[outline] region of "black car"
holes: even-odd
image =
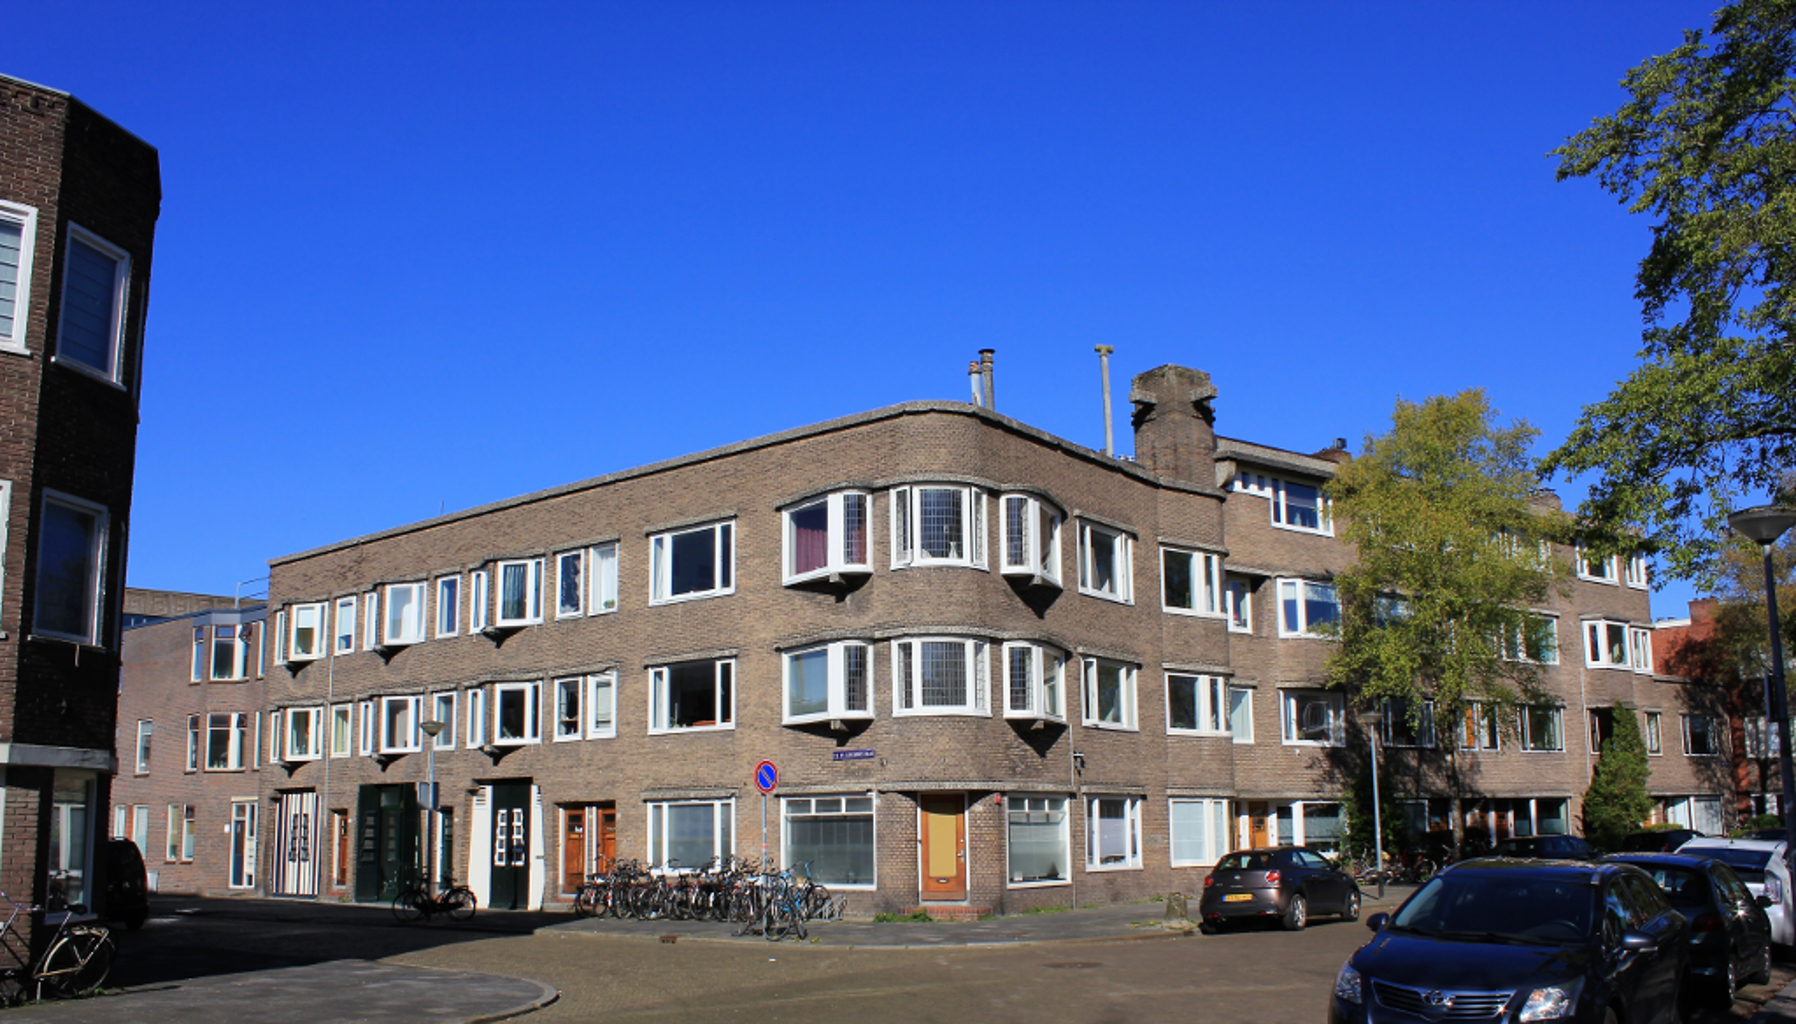
[[[1616,853],[1673,853],[1681,846],[1692,839],[1700,837],[1704,834],[1688,827],[1639,831],[1626,836],[1615,848]]]
[[[1593,848],[1582,838],[1569,835],[1544,835],[1507,839],[1497,844],[1489,855],[1495,857],[1582,860],[1591,860],[1595,855]]]
[[[1199,912],[1205,929],[1211,932],[1229,923],[1253,919],[1276,920],[1288,930],[1302,929],[1314,914],[1337,914],[1344,920],[1358,919],[1362,897],[1355,881],[1315,851],[1302,847],[1278,847],[1233,852],[1220,859],[1204,880]]]
[[[148,916],[148,889],[146,868],[136,844],[128,839],[113,838],[106,841],[106,883],[105,902],[102,908],[106,918],[122,922],[131,931],[142,927]]]
[[[1763,983],[1769,980],[1771,957],[1771,923],[1763,907],[1752,895],[1738,876],[1726,863],[1706,857],[1665,854],[1618,854],[1604,860],[1635,865],[1651,876],[1674,907],[1690,919],[1691,975],[1707,989],[1706,993],[1718,1008],[1732,1007],[1739,982]]]
[[[1642,870],[1626,864],[1533,861],[1497,858],[1463,862],[1448,868],[1423,885],[1392,914],[1373,914],[1366,922],[1377,934],[1342,966],[1329,1001],[1330,1024],[1365,1024],[1369,1021],[1418,1024],[1489,1018],[1507,1021],[1598,1022],[1623,1020],[1633,1024],[1672,1024],[1680,1019],[1679,994],[1689,956],[1688,922]]]

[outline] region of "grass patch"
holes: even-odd
[[[918,910],[908,914],[900,914],[888,912],[881,912],[874,914],[873,923],[904,923],[908,922],[917,923],[930,922],[934,920],[925,910]]]

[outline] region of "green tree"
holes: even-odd
[[[1581,511],[1588,537],[1605,550],[1631,547],[1630,528],[1644,527],[1674,576],[1712,582],[1722,519],[1747,494],[1796,497],[1780,490],[1780,479],[1796,462],[1796,215],[1796,0],[1738,0],[1717,12],[1711,38],[1689,30],[1681,47],[1629,69],[1622,82],[1630,99],[1555,150],[1559,179],[1592,175],[1632,211],[1655,217],[1652,243],[1638,270],[1636,291],[1645,323],[1641,364],[1606,399],[1587,407],[1566,442],[1542,460],[1543,473],[1599,474]]]
[[[1641,827],[1654,807],[1647,788],[1649,769],[1648,757],[1634,709],[1617,700],[1612,707],[1613,734],[1602,746],[1583,804],[1583,829],[1585,837],[1599,850],[1613,850],[1625,836]]]

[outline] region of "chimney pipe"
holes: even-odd
[[[1114,349],[1108,345],[1098,345],[1094,348],[1100,358],[1104,427],[1104,452],[1107,457],[1114,457],[1114,448],[1112,402],[1108,360]]]
[[[968,374],[971,392],[971,403],[982,408],[985,404],[983,390],[983,380],[980,363],[976,360],[971,360],[969,364]]]
[[[993,378],[993,357],[996,350],[988,348],[979,350],[980,354],[980,363],[984,397],[984,405],[989,410],[995,411],[995,398]]]

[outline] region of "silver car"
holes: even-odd
[[[1782,841],[1698,837],[1680,846],[1676,852],[1681,855],[1708,857],[1727,863],[1755,896],[1770,896],[1770,905],[1765,908],[1770,921],[1773,944],[1789,946],[1796,942],[1793,926],[1791,906],[1793,896],[1790,874],[1786,857],[1786,843]]]

